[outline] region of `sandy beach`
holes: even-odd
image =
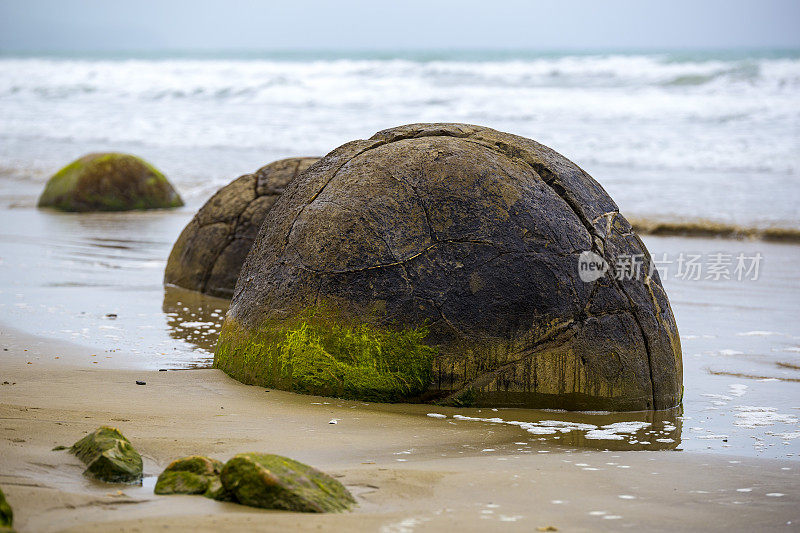
[[[311,397],[241,385],[217,370],[156,371],[100,369],[94,360],[105,356],[80,346],[45,340],[3,327],[4,358],[0,396],[0,483],[15,511],[15,525],[19,531],[150,531],[163,528],[181,531],[215,531],[223,524],[229,531],[346,530],[400,531],[487,530],[530,531],[551,525],[561,531],[631,530],[793,530],[800,521],[797,461],[665,451],[613,452],[543,444],[513,426],[427,417],[428,412],[451,415],[460,411],[426,406],[395,407]],[[156,477],[172,459],[197,452],[224,459],[242,451],[264,451],[292,456],[336,475],[355,495],[359,505],[351,514],[313,515],[264,511],[192,496],[156,496],[151,492]],[[68,445],[103,423],[119,427],[145,458],[143,486],[106,485],[82,477],[83,464],[65,451],[52,451],[53,446]]]

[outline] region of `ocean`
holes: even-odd
[[[142,155],[164,171],[191,205],[200,205],[216,188],[277,158],[299,155],[322,155],[349,140],[365,138],[382,129],[413,122],[467,122],[533,138],[561,152],[597,178],[628,216],[664,220],[706,219],[752,227],[800,227],[800,51],[758,51],[623,53],[612,52],[556,53],[484,51],[414,52],[153,53],[142,55],[74,56],[0,56],[0,191],[24,203],[26,194],[35,195],[52,172],[86,152],[116,150]]]

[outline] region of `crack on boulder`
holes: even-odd
[[[597,216],[591,221],[592,225],[596,224],[601,218],[608,217],[611,215],[615,216],[619,214],[619,210],[612,210]]]
[[[233,223],[228,225],[228,233],[226,236],[226,244],[220,247],[213,260],[209,262],[210,266],[205,273],[201,285],[201,292],[206,293],[208,289],[208,283],[210,280],[217,263],[225,252],[238,239],[236,236],[236,229],[242,222],[242,216],[247,212],[247,208],[260,197],[257,196],[248,203],[243,210],[239,212]]]
[[[328,178],[311,198],[302,205],[295,215],[290,225],[285,238],[283,247],[284,251],[288,245],[290,237],[293,232],[296,223],[299,218],[307,207],[315,201],[322,193],[327,186],[336,178],[343,167],[351,161],[369,150],[386,143],[373,143],[370,145],[360,150],[341,163],[332,173],[332,175]]]
[[[234,231],[230,223],[220,222],[206,225],[222,224],[227,227],[227,233],[225,237],[226,243],[222,246],[219,247],[212,260],[208,262],[202,276],[199,286],[199,291],[205,293],[207,289],[207,285],[217,261],[224,251],[230,244],[231,240],[231,236],[234,232]]]
[[[389,170],[389,175],[394,179],[407,185],[413,192],[423,210],[428,228],[430,237],[433,242],[437,242],[438,239],[435,233],[427,205],[416,187],[409,182],[405,177],[399,177]]]
[[[468,338],[469,336],[449,320],[444,314],[442,305],[438,302],[431,298],[421,297],[423,296],[414,295],[413,298],[419,300],[430,303],[437,311],[440,317],[440,320],[444,322],[449,328],[459,336],[463,338]]]
[[[324,270],[316,269],[305,264],[299,252],[293,247],[297,256],[302,269],[319,274],[330,275],[348,274],[391,267],[401,265],[409,262],[419,257],[432,249],[445,244],[472,244],[486,246],[498,247],[497,243],[486,241],[463,239],[447,239],[439,241],[433,243],[423,249],[404,259],[390,262],[391,263],[381,263],[359,268],[336,270]]]
[[[567,204],[582,223],[590,236],[596,238],[605,246],[605,237],[598,234],[593,226],[581,208],[553,172],[542,162],[528,160],[522,150],[511,146],[501,141],[495,141],[495,145],[501,153],[513,159],[518,158],[526,162],[559,197]],[[624,295],[628,301],[632,317],[640,330],[648,360],[648,366],[650,377],[652,401],[651,408],[655,409],[656,401],[655,383],[653,377],[652,360],[650,344],[644,327],[638,315],[634,301],[622,284],[612,276],[611,278],[618,291]],[[595,247],[594,239],[592,248],[600,253],[601,257],[608,261],[605,251]],[[485,146],[483,142],[478,143]]]
[[[563,198],[574,211],[581,220],[589,233],[604,245],[602,250],[597,249],[605,260],[610,263],[609,258],[605,252],[605,245],[606,237],[598,234],[592,225],[567,193],[566,189],[559,183],[558,178],[542,165],[540,171],[536,169],[538,174],[546,173],[543,177],[544,181],[553,188],[554,192]],[[614,285],[621,294],[625,296],[628,302],[631,312],[630,314],[640,331],[648,360],[648,365],[651,387],[651,408],[655,409],[656,405],[656,396],[655,383],[653,375],[651,348],[646,331],[638,314],[635,303],[630,295],[621,282],[612,275],[609,277]],[[612,220],[616,214],[609,217],[607,225],[610,235],[612,228]],[[643,244],[639,247],[644,250]]]

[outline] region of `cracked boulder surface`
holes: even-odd
[[[294,319],[310,307],[333,305],[341,313],[386,327],[428,327],[427,343],[437,348],[431,382],[424,394],[404,400],[462,405],[597,410],[669,409],[681,403],[683,385],[680,341],[669,302],[646,248],[603,188],[578,166],[551,149],[532,140],[483,127],[461,124],[414,124],[381,131],[368,140],[355,140],[334,150],[292,184],[270,210],[242,270],[217,347],[214,364],[242,382],[283,387],[269,369],[276,366],[258,359],[268,357],[270,351],[256,341],[259,332]],[[589,283],[578,276],[578,256],[588,249],[613,266],[622,258],[635,257],[641,274],[618,279],[609,273]],[[245,369],[256,366],[266,370],[256,375]]]
[[[118,153],[92,153],[75,160],[51,177],[38,201],[38,206],[55,208],[64,211],[82,212],[101,211],[120,211],[183,207],[183,201],[164,175],[149,163],[133,155]]]
[[[165,272],[164,283],[173,285],[223,298],[231,298],[241,268],[267,212],[284,190],[288,183],[319,159],[312,157],[301,157],[284,159],[273,162],[250,174],[243,175],[221,189],[211,197],[184,229],[174,245],[169,257]]]

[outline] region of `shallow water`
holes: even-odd
[[[449,409],[430,406],[374,405],[370,408],[424,416],[432,413],[430,424],[500,424],[517,428],[520,437],[505,446],[510,450],[520,447],[515,442],[556,446],[555,450],[582,448],[619,450],[670,449],[796,459],[800,457],[800,330],[796,318],[800,312],[800,290],[795,269],[800,262],[800,246],[750,241],[649,237],[644,240],[661,268],[668,269],[663,277],[682,336],[685,392],[683,408],[663,412],[614,414],[504,409]],[[208,366],[228,302],[180,289],[162,287],[163,269],[173,242],[192,214],[192,208],[161,212],[110,214],[67,214],[30,207],[26,207],[0,208],[0,323],[37,335],[92,346],[85,365],[118,368],[188,368]],[[758,279],[741,279],[721,280],[707,279],[712,255],[719,252],[750,257],[761,254]],[[678,277],[677,262],[681,256],[701,255],[701,280]],[[500,450],[475,449],[468,453],[493,453]],[[523,449],[531,453],[542,453],[541,447]]]
[[[119,214],[69,214],[29,208],[2,210],[0,228],[0,322],[34,333],[92,346],[104,354],[98,363],[119,366],[178,368],[208,363],[210,353],[185,342],[174,342],[167,321],[172,319],[162,309],[164,294],[162,279],[167,256],[175,239],[191,216],[190,212],[172,211]],[[190,312],[183,311],[187,322],[192,320]],[[224,313],[227,304],[223,300],[219,312]],[[122,360],[122,354],[133,356]]]

